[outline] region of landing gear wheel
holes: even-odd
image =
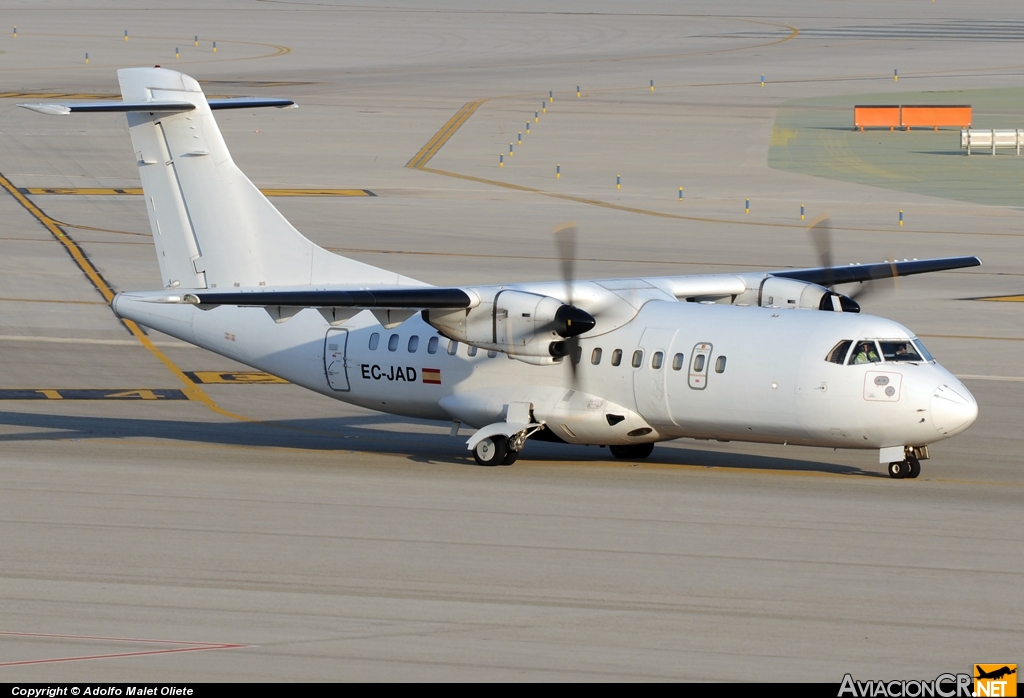
[[[506,453],[504,457],[501,462],[501,465],[506,466],[511,465],[516,462],[519,452],[507,447]]]
[[[909,465],[909,472],[907,478],[911,479],[915,479],[920,475],[921,471],[921,467],[919,459],[913,457],[908,459]]]
[[[476,445],[473,450],[474,457],[477,463],[482,466],[496,466],[502,464],[506,457],[508,452],[507,443],[504,438],[499,437],[485,439]]]
[[[644,443],[642,444],[618,445],[609,446],[609,450],[615,458],[631,460],[647,458],[653,453],[654,443]]]
[[[904,460],[905,461],[891,462],[888,467],[888,471],[891,478],[896,479],[903,479],[907,477],[911,474],[911,466],[908,461]]]

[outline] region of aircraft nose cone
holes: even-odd
[[[947,384],[940,384],[933,392],[931,401],[930,412],[933,425],[940,434],[947,436],[957,434],[967,429],[976,420],[978,413],[978,405],[972,395],[961,385],[957,385],[955,389]]]

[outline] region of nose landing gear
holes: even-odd
[[[888,472],[891,478],[896,479],[913,479],[918,477],[921,472],[921,467],[919,458],[911,456],[902,461],[891,462],[888,467]]]

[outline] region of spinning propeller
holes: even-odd
[[[807,228],[817,253],[821,267],[830,268],[834,266],[833,244],[829,214],[823,214],[816,219]],[[887,290],[888,284],[882,285],[879,280],[870,280],[862,282],[845,295],[849,299],[864,298],[881,290]],[[895,263],[891,265],[892,290],[896,289],[896,281],[898,273]],[[832,291],[836,281],[829,279],[824,285]]]
[[[556,318],[564,312],[565,330],[558,333],[567,339],[552,345],[552,353],[561,356],[568,356],[574,381],[576,375],[578,362],[575,360],[579,351],[579,335],[593,329],[597,321],[590,314],[574,305],[574,292],[577,228],[575,222],[566,222],[555,227],[554,234],[560,261],[563,282],[565,286],[566,305],[560,310]]]

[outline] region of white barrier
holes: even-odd
[[[995,156],[997,148],[1015,148],[1018,157],[1021,153],[1021,148],[1024,143],[1024,129],[961,129],[961,149],[967,149],[967,155],[971,154],[972,149],[991,149],[991,154]]]

